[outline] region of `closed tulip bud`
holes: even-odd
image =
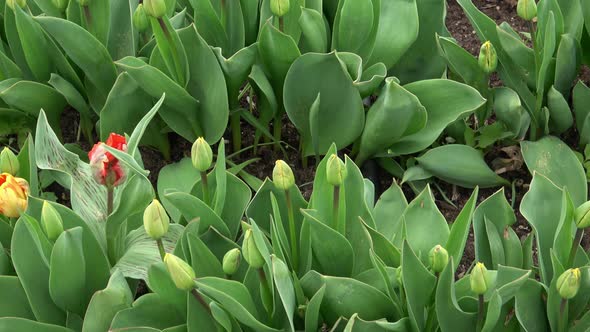
[[[399,286],[401,287],[403,285],[403,281],[402,268],[400,265],[396,270],[396,280]]]
[[[201,172],[204,172],[208,170],[212,164],[213,156],[212,150],[209,144],[201,137],[199,137],[192,146],[191,150],[191,154],[192,162],[194,167]]]
[[[581,279],[581,271],[577,268],[569,269],[562,273],[557,280],[556,285],[559,295],[564,299],[570,299],[576,296],[580,287]]]
[[[77,0],[81,7],[82,6],[88,6],[90,1],[91,0]]]
[[[574,214],[574,218],[577,228],[582,229],[590,226],[590,201],[584,203],[575,210]]]
[[[253,268],[260,268],[264,265],[265,261],[256,244],[253,235],[252,230],[248,229],[245,233],[242,248],[244,258],[249,265]]]
[[[292,170],[287,163],[282,160],[276,160],[272,175],[273,179],[273,182],[277,188],[283,190],[287,190],[291,188],[295,183],[295,179]]]
[[[143,216],[143,221],[146,232],[152,239],[157,240],[161,239],[168,232],[169,224],[170,220],[164,208],[158,200],[154,199],[150,205],[145,209]]]
[[[146,13],[151,16],[155,18],[159,18],[165,16],[167,11],[165,1],[163,0],[144,0],[144,2],[143,2]]]
[[[25,179],[14,177],[10,174],[6,173],[0,173],[0,214],[10,218],[17,218],[27,209],[28,203],[29,185]]]
[[[271,0],[270,2],[270,6],[272,14],[278,17],[281,17],[288,13],[290,6],[290,1],[288,0]]]
[[[46,201],[44,201],[41,214],[41,222],[47,236],[51,241],[55,241],[64,230],[63,225],[62,219],[60,215],[57,211],[51,204]]]
[[[489,40],[487,41],[481,46],[478,61],[480,67],[485,73],[490,74],[496,70],[498,62],[498,59],[496,51],[494,47]]]
[[[195,273],[191,266],[181,259],[173,254],[167,253],[164,258],[164,262],[173,281],[177,288],[185,291],[189,291],[195,288],[194,280],[195,278]]]
[[[523,19],[527,21],[530,21],[537,16],[537,6],[535,0],[519,0],[517,4],[517,14]]]
[[[145,11],[143,4],[140,3],[136,9],[133,15],[133,23],[135,28],[138,32],[142,32],[148,29],[149,25],[149,20]]]
[[[432,270],[436,273],[442,272],[448,263],[449,257],[447,250],[440,245],[435,245],[437,246],[433,247],[429,254],[429,259]]]
[[[470,279],[471,290],[478,295],[482,295],[489,289],[491,285],[491,281],[489,275],[488,277],[488,272],[484,264],[480,262],[478,262],[471,272]]]
[[[334,186],[338,186],[342,185],[347,175],[347,170],[345,164],[336,154],[332,154],[329,158],[327,162],[326,171],[327,182]]]
[[[59,10],[62,12],[64,12],[66,9],[69,3],[69,0],[52,0],[52,4]]]
[[[17,157],[9,148],[5,147],[0,154],[0,173],[7,173],[16,176],[17,172],[19,171],[20,165]]]
[[[15,4],[19,6],[20,8],[24,8],[26,5],[26,0],[7,0],[6,2],[9,8],[11,8],[13,11],[15,7]]]
[[[241,251],[237,248],[235,248],[230,250],[224,255],[222,264],[223,270],[225,274],[230,276],[236,273],[239,267],[240,262],[241,258]]]

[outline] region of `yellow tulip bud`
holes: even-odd
[[[581,279],[581,271],[577,268],[569,269],[562,273],[557,280],[556,285],[559,295],[564,299],[570,299],[576,296],[580,287]]]
[[[436,245],[436,246],[432,248],[429,254],[429,259],[432,270],[436,273],[442,272],[448,263],[449,259],[448,253],[446,249],[440,245]]]
[[[478,262],[471,272],[470,279],[471,290],[478,295],[484,294],[491,286],[491,281],[489,275],[488,277],[488,272],[484,264],[480,262]]]
[[[212,149],[208,143],[201,137],[199,137],[192,146],[191,151],[191,156],[193,165],[198,171],[203,172],[207,171],[210,167],[212,163],[213,157]]]
[[[144,0],[143,4],[146,12],[149,15],[155,18],[159,18],[165,16],[167,11],[165,1],[163,0]]]
[[[290,6],[290,1],[288,0],[271,0],[270,2],[270,6],[272,14],[278,17],[281,17],[288,13]]]
[[[291,188],[295,183],[295,179],[292,170],[287,163],[282,160],[276,160],[272,175],[273,179],[273,182],[278,189],[283,190],[287,190]]]
[[[6,146],[0,153],[0,173],[8,173],[15,176],[19,170],[20,166],[17,156]]]
[[[485,73],[490,74],[496,70],[498,62],[498,59],[496,51],[494,47],[489,40],[487,41],[481,46],[478,61],[479,66]]]
[[[164,258],[164,262],[176,287],[182,290],[189,291],[195,288],[194,280],[195,278],[195,273],[191,266],[181,259],[173,254],[167,253]]]
[[[27,181],[21,178],[14,177],[10,174],[6,173],[2,173],[0,176],[0,214],[10,218],[15,218],[20,217],[21,213],[27,209],[29,189]]]
[[[51,241],[55,241],[64,230],[62,218],[55,208],[47,201],[44,201],[41,214],[41,223],[48,237]]]
[[[148,235],[155,240],[161,239],[168,231],[170,219],[165,210],[158,200],[154,199],[150,205],[145,209],[143,217],[143,221],[145,230]]]
[[[347,170],[345,164],[336,154],[332,154],[329,158],[327,162],[326,168],[326,172],[327,182],[334,186],[339,186],[343,184],[347,176]]]

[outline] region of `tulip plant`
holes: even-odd
[[[5,296],[0,302],[0,325],[15,331],[38,329],[53,331],[244,331],[315,331],[324,329],[352,331],[489,331],[493,330],[584,331],[590,328],[590,259],[579,246],[581,235],[590,222],[585,172],[574,153],[556,138],[547,137],[535,142],[522,142],[522,151],[534,178],[519,210],[534,230],[522,243],[510,226],[517,220],[501,189],[478,205],[478,187],[450,226],[438,209],[428,186],[409,203],[396,181],[375,203],[373,186],[349,157],[339,156],[334,144],[318,165],[309,201],[303,198],[289,164],[278,160],[271,177],[260,183],[252,197],[250,186],[236,176],[240,170],[226,167],[223,143],[218,146],[216,159],[205,139],[197,139],[189,157],[165,167],[158,178],[156,200],[136,148],[146,128],[164,103],[163,96],[128,137],[113,133],[107,143],[99,143],[91,150],[91,164],[84,163],[63,147],[41,111],[34,146],[16,157],[4,152],[3,170],[19,174],[36,174],[36,167],[63,172],[72,193],[72,209],[37,197],[27,189],[25,180],[3,172],[0,187],[1,236],[2,250],[0,288]],[[466,273],[456,274],[472,225],[475,238],[476,259]],[[147,291],[138,291],[140,282],[147,284]],[[20,162],[34,157],[35,163]]]

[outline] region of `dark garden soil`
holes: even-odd
[[[280,151],[275,151],[272,146],[261,146],[255,155],[250,149],[230,160],[238,163],[254,158],[260,159],[246,167],[247,172],[261,179],[271,175],[275,160],[283,159],[291,166],[302,192],[307,199],[311,195],[315,164],[314,158],[309,158],[307,167],[303,167],[298,150],[299,134],[285,116],[282,127],[283,144],[286,154]],[[453,0],[448,0],[447,26],[452,36],[473,55],[478,55],[481,44],[460,6]],[[191,143],[172,133],[170,137],[171,153],[171,161],[166,161],[158,151],[149,148],[141,147],[145,167],[150,171],[150,179],[155,186],[158,173],[167,164],[190,156]],[[516,184],[514,195],[510,187],[504,188],[507,200],[514,203],[517,221],[512,227],[522,239],[532,231],[518,210],[520,202],[530,183],[531,177],[525,166],[505,173],[501,175]],[[471,190],[452,186],[443,182],[436,182],[441,190],[433,189],[439,208],[449,222],[454,221],[471,194]],[[527,23],[516,16],[515,0],[473,0],[476,6],[498,23],[507,22],[517,30],[528,31]],[[380,168],[370,164],[362,168],[365,176],[376,180],[377,197],[392,184],[393,178]],[[64,142],[77,142],[78,113],[73,110],[65,110],[62,119]],[[459,275],[464,274],[469,268],[475,258],[473,234],[469,234],[467,246],[458,270]],[[255,129],[247,123],[242,123],[243,146],[247,147],[253,145]],[[54,192],[62,203],[69,204],[69,193],[54,184],[47,189]],[[497,147],[486,153],[486,160],[491,164],[495,158],[507,158],[506,154]],[[483,189],[479,191],[478,204],[500,189]],[[575,149],[577,143],[577,134],[573,131],[562,138]],[[580,77],[585,82],[590,82],[590,69],[584,68]],[[416,195],[406,186],[402,186],[409,201]],[[590,236],[582,240],[587,250],[590,243]],[[86,142],[79,143],[87,151],[92,147]],[[231,153],[231,144],[227,144],[225,149]],[[451,200],[451,205],[444,198],[443,194]],[[496,78],[491,84],[501,84]],[[228,130],[225,137],[232,137]]]

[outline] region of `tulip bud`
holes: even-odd
[[[199,137],[192,146],[191,150],[191,154],[192,162],[194,167],[201,172],[207,171],[210,167],[212,163],[213,157],[212,150],[209,144],[201,137]]]
[[[59,10],[62,12],[64,12],[66,9],[69,3],[69,0],[52,0],[52,4]]]
[[[270,0],[270,5],[271,11],[274,16],[281,17],[288,13],[290,6],[290,1],[288,0]]]
[[[133,23],[135,28],[138,32],[142,32],[148,29],[149,25],[149,19],[143,6],[144,5],[140,3],[136,9],[133,15]]]
[[[223,270],[225,274],[230,276],[236,273],[239,267],[240,262],[241,258],[241,251],[237,248],[235,248],[230,250],[224,255],[222,264]]]
[[[564,299],[570,299],[576,296],[580,287],[581,275],[581,271],[577,268],[569,269],[562,273],[557,280],[556,285],[559,295]]]
[[[46,201],[44,201],[41,214],[41,222],[47,236],[51,241],[55,241],[64,230],[63,225],[62,219],[60,215],[57,211],[51,204]]]
[[[442,272],[448,263],[449,257],[447,250],[440,245],[435,245],[437,246],[433,247],[429,254],[429,259],[432,270],[436,273]]]
[[[195,273],[191,266],[181,259],[173,254],[167,253],[164,258],[164,262],[174,283],[176,287],[182,290],[189,291],[195,288],[194,280],[195,278]]]
[[[88,6],[90,1],[91,0],[77,0],[81,7],[82,6]]]
[[[584,203],[575,210],[574,214],[574,218],[577,228],[582,229],[590,226],[590,201]]]
[[[144,0],[144,2],[143,2],[146,13],[151,16],[155,18],[159,18],[166,15],[166,10],[167,12],[165,1],[163,0]]]
[[[276,160],[272,175],[273,177],[273,182],[278,189],[285,190],[289,190],[295,183],[294,176],[292,170],[287,163],[282,160]]]
[[[403,285],[403,281],[402,268],[400,265],[396,270],[396,280],[397,282],[399,287],[402,287]]]
[[[145,209],[143,216],[143,221],[146,232],[152,239],[157,240],[161,239],[168,231],[169,224],[170,220],[164,208],[157,199],[154,199],[150,205]]]
[[[489,289],[491,282],[489,277],[488,272],[484,264],[480,262],[478,262],[471,272],[470,279],[471,290],[478,295],[482,295]]]
[[[13,11],[15,7],[15,4],[22,8],[24,8],[26,5],[26,0],[7,0],[6,2],[9,8],[11,8]]]
[[[10,174],[14,176],[18,173],[20,166],[17,156],[6,146],[0,153],[0,173],[6,173]]]
[[[29,186],[25,179],[14,177],[7,173],[0,173],[0,214],[10,218],[17,218],[27,209],[28,203]]]
[[[517,14],[523,19],[527,21],[530,21],[537,16],[537,6],[535,0],[519,0],[517,4]]]
[[[329,158],[327,162],[326,171],[327,182],[334,186],[338,186],[342,185],[347,175],[347,171],[346,167],[344,163],[336,154],[332,154]]]
[[[498,62],[497,54],[495,49],[493,45],[492,45],[490,41],[487,41],[481,46],[478,60],[479,66],[485,73],[490,74],[496,70]]]
[[[248,229],[245,233],[242,248],[244,258],[247,262],[252,268],[260,268],[266,263],[256,244],[253,235],[252,230]]]

